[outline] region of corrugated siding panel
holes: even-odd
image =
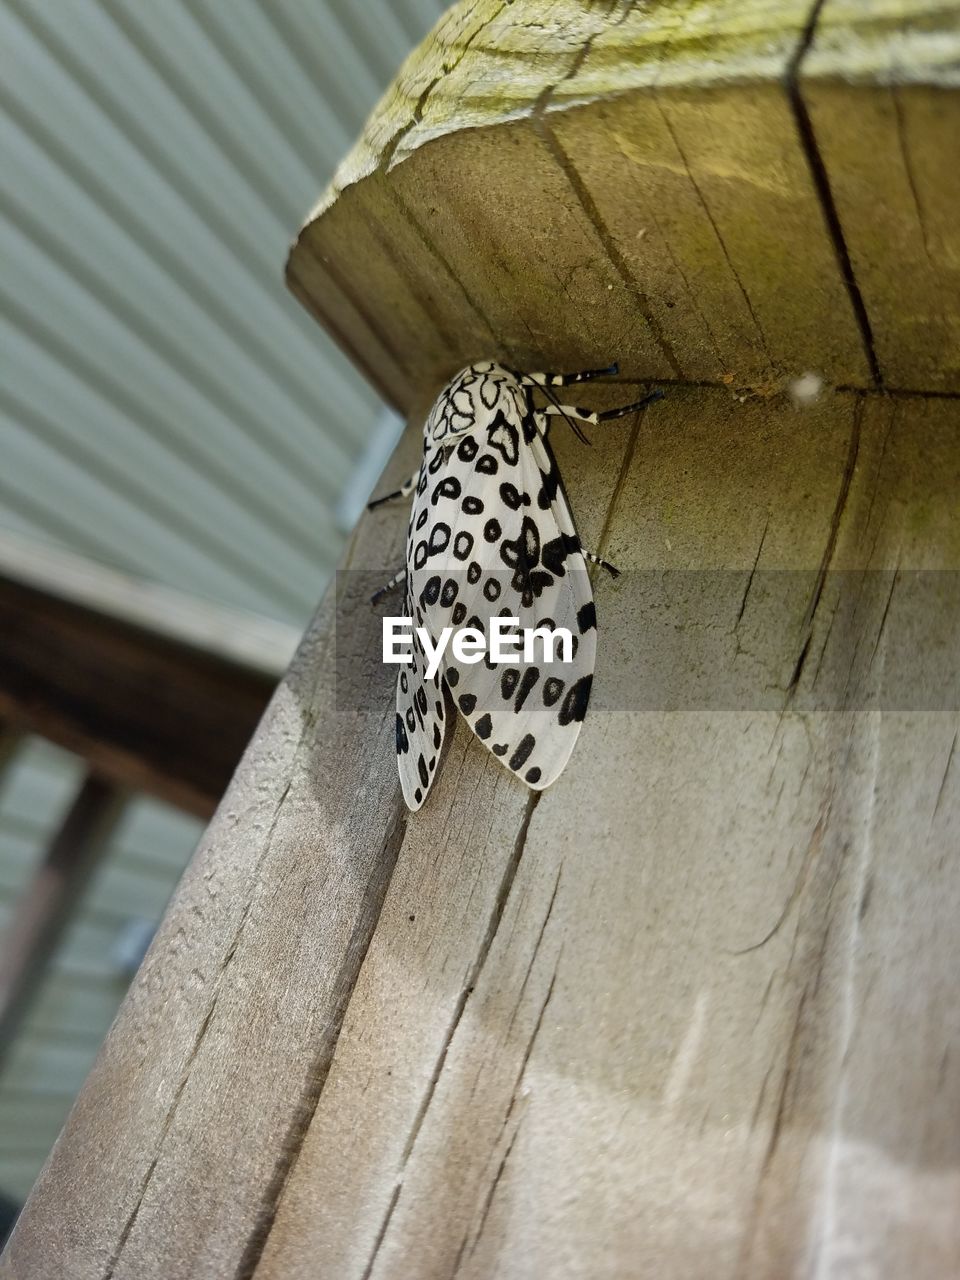
[[[370,441],[386,452],[396,425],[342,355],[286,292],[282,273],[288,245],[400,62],[446,8],[439,0],[78,0],[0,0],[0,351],[0,524],[195,594],[302,626],[340,553],[343,521],[377,474]],[[153,802],[136,801],[125,817],[0,1079],[0,1189],[23,1198],[58,1131],[125,990],[113,950],[130,918],[157,919],[198,837],[197,823]],[[0,921],[4,919],[79,784],[81,763],[44,744],[29,742],[0,784]]]
[[[159,0],[90,0],[58,6],[42,0],[0,0],[0,157],[5,179],[0,197],[0,338],[5,354],[0,389],[0,522],[170,585],[298,624],[306,621],[341,548],[336,506],[381,420],[379,400],[282,286],[288,244],[392,73],[446,6],[438,1],[307,3],[303,0]]]
[[[156,802],[136,798],[126,810],[58,952],[16,1045],[0,1070],[0,1191],[20,1200],[30,1188],[109,1027],[129,979],[118,959],[118,946],[132,921],[156,924],[202,830],[199,822]],[[4,926],[25,883],[71,802],[83,775],[82,763],[74,757],[34,738],[20,748],[0,784],[0,927]]]

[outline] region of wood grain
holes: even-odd
[[[811,48],[802,65],[801,93],[810,115],[858,287],[864,300],[879,369],[889,387],[960,392],[960,233],[956,216],[960,192],[960,170],[947,158],[955,154],[960,122],[960,3],[934,4],[919,0],[826,0]]]
[[[468,751],[452,795],[407,831],[379,924],[346,1016],[326,1085],[256,1275],[431,1276],[798,1276],[818,1250],[832,1276],[858,1256],[879,1276],[951,1274],[960,1252],[949,1209],[960,1134],[947,1100],[956,1096],[956,1018],[903,999],[912,972],[935,1001],[948,998],[958,942],[948,921],[960,893],[953,848],[960,818],[954,787],[927,831],[957,727],[956,710],[888,715],[856,702],[809,709],[817,674],[812,663],[791,683],[809,628],[818,652],[846,569],[870,563],[876,571],[958,561],[947,527],[958,458],[945,426],[956,414],[922,401],[865,407],[860,397],[838,397],[809,416],[701,391],[679,394],[647,416],[615,505],[605,549],[627,570],[694,572],[712,564],[738,580],[727,618],[707,618],[698,599],[675,626],[727,629],[726,662],[750,664],[752,685],[779,688],[775,707],[626,708],[614,665],[652,633],[612,584],[598,591],[604,626],[597,709],[564,778],[513,820],[520,847],[494,826],[502,860],[515,864],[505,897],[500,865],[490,868],[490,800],[466,766],[487,764],[479,748]],[[864,591],[870,605],[836,645],[846,659],[878,638],[887,593]],[[891,956],[886,941],[920,916],[928,946]],[[936,920],[919,907],[937,863]],[[718,656],[712,639],[690,644],[690,663]],[[908,535],[922,503],[935,538]],[[808,619],[827,547],[831,572]],[[451,834],[443,858],[434,856],[438,821]],[[898,778],[895,761],[902,750],[915,762]],[[756,591],[738,621],[742,590]]]
[[[621,583],[598,582],[602,637],[595,705],[565,776],[537,801],[460,729],[429,807],[412,822],[401,814],[390,735],[390,675],[365,689],[330,688],[333,600],[325,605],[219,812],[27,1207],[0,1272],[44,1276],[408,1276],[491,1275],[740,1277],[802,1274],[815,1254],[829,1276],[862,1259],[879,1276],[943,1277],[960,1261],[955,1221],[957,1027],[951,1000],[957,902],[956,706],[887,709],[870,683],[896,650],[897,598],[913,569],[957,570],[960,559],[954,516],[960,459],[953,402],[840,394],[801,414],[781,398],[742,400],[729,391],[678,388],[639,421],[599,431],[593,451],[558,436],[558,450],[585,536],[625,569]],[[380,509],[363,520],[347,568],[384,572],[400,549],[404,512]],[[341,580],[338,642],[367,683],[377,631],[351,601],[351,573]],[[924,634],[957,626],[950,593],[924,621]],[[384,484],[407,472],[417,439],[410,433]],[[636,391],[591,388],[604,405]],[[637,684],[638,646],[645,669],[665,675]],[[663,583],[675,584],[664,624]]]
[[[625,375],[767,387],[811,368],[835,383],[869,385],[872,370],[795,115],[793,69],[805,46],[810,6],[803,0],[779,6],[775,18],[767,5],[602,6],[575,0],[524,9],[485,0],[456,6],[421,50],[412,55],[298,240],[288,263],[288,280],[387,393],[403,392],[389,374],[391,362],[405,361],[410,387],[427,385],[478,356],[498,355],[519,367],[586,367],[618,358]],[[337,289],[329,292],[308,277],[315,262],[336,263]],[[341,296],[351,298],[355,315],[348,335],[342,323]],[[379,352],[392,353],[379,374]]]
[[[363,517],[343,567],[245,758],[0,1264],[3,1277],[404,1280],[501,1275],[559,1280],[762,1280],[798,1277],[945,1280],[960,1271],[960,1027],[953,993],[960,948],[958,725],[960,400],[876,391],[886,354],[871,344],[875,299],[849,272],[858,259],[846,197],[817,147],[817,104],[796,77],[814,32],[811,5],[513,5],[480,0],[455,6],[429,45],[412,57],[290,256],[290,285],[412,419],[383,488],[411,473],[425,407],[452,366],[490,350],[528,366],[569,367],[619,358],[636,380],[669,379],[666,399],[639,418],[593,431],[592,450],[555,431],[559,460],[584,539],[622,568],[621,579],[596,581],[600,642],[594,698],[575,756],[557,784],[539,797],[528,792],[459,727],[428,806],[410,818],[402,811],[390,737],[393,685],[361,587],[398,565],[406,513],[382,508]],[[824,392],[799,409],[784,388],[805,367],[824,375]],[[604,406],[637,397],[629,381],[581,391]]]

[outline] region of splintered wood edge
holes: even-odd
[[[663,4],[652,13],[631,4],[625,12],[592,13],[576,0],[550,0],[540,20],[519,22],[511,0],[459,0],[409,56],[304,224],[304,231],[332,205],[342,191],[380,169],[387,173],[429,141],[457,131],[499,125],[537,113],[565,111],[639,90],[676,89],[781,81],[798,71],[807,76],[837,77],[863,83],[930,83],[945,87],[960,86],[960,0],[867,0],[827,0],[810,32],[814,6],[809,0],[788,0],[774,13],[759,0],[735,6],[715,0],[678,12]]]
[[[804,57],[799,71],[804,78],[840,79],[848,83],[884,86],[923,84],[946,89],[960,88],[960,0],[858,0],[827,0],[818,16],[810,47]]]
[[[555,0],[543,5],[542,19],[520,22],[510,0],[459,0],[404,62],[395,80],[369,118],[362,135],[338,167],[332,181],[308,217],[305,228],[321,216],[343,190],[382,168],[386,173],[431,140],[457,131],[498,125],[537,113],[563,111],[642,88],[777,80],[801,47],[809,16],[810,0],[786,0],[772,26],[768,9],[756,0],[734,8],[720,0],[698,6],[694,13],[674,13],[664,6],[651,13],[633,7],[600,13],[588,10],[577,0]]]

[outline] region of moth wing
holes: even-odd
[[[411,595],[435,641],[444,627],[474,626],[489,639],[492,617],[517,617],[520,628],[565,628],[571,635],[573,653],[570,662],[543,662],[540,647],[534,660],[495,664],[486,655],[476,664],[458,659],[449,645],[444,653],[444,679],[459,709],[477,738],[525,783],[539,791],[557,779],[573,751],[589,701],[596,654],[596,619],[592,588],[553,452],[529,419],[501,420],[481,437],[464,437],[418,498],[432,517],[422,525],[426,538],[411,577]]]
[[[396,745],[400,780],[405,801],[409,809],[416,811],[422,806],[437,776],[447,725],[444,691],[439,673],[432,679],[427,678],[427,657],[414,629],[411,665],[401,665],[397,678],[396,701]],[[405,598],[405,616],[417,620],[408,586]]]

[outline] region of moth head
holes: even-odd
[[[425,435],[428,443],[449,443],[452,437],[472,432],[485,433],[503,412],[514,421],[525,412],[525,394],[516,374],[502,365],[488,361],[474,364],[463,369],[450,381],[436,401],[425,424]]]

